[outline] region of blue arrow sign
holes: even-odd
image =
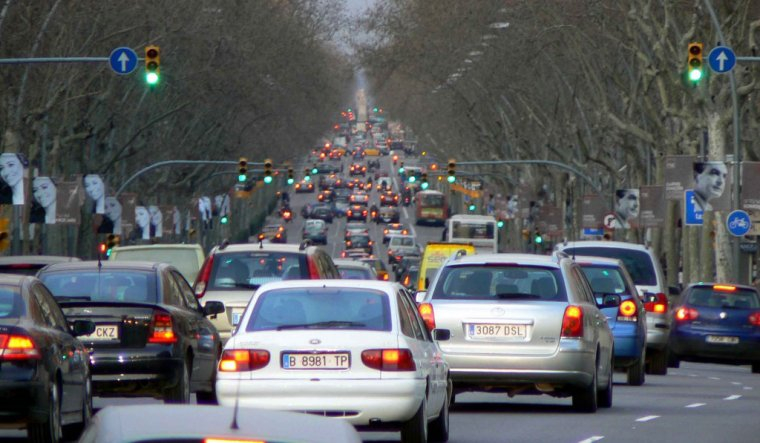
[[[732,49],[724,46],[717,46],[711,50],[708,56],[708,62],[711,69],[717,73],[725,73],[731,71],[734,67],[736,63],[736,56]]]
[[[752,223],[747,212],[742,210],[733,210],[728,216],[726,220],[726,225],[729,232],[734,236],[740,237],[746,235],[751,228]]]
[[[138,57],[135,51],[128,47],[118,47],[112,51],[109,57],[109,63],[112,70],[119,75],[124,75],[132,72],[137,68]]]

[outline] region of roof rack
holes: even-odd
[[[224,250],[230,243],[228,239],[224,239],[221,243],[218,248],[218,250]]]
[[[467,255],[467,251],[464,249],[459,249],[455,254],[453,258],[456,260]]]
[[[571,258],[570,255],[563,251],[553,251],[552,256],[558,264],[560,260],[564,258]]]
[[[306,239],[302,241],[299,246],[299,250],[302,251],[306,249],[308,247],[312,245],[312,242],[308,239]]]

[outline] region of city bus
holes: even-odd
[[[444,225],[448,216],[448,204],[446,196],[441,192],[433,190],[424,190],[416,193],[414,197],[416,225],[420,225],[424,223],[429,224]]]
[[[446,221],[446,236],[447,242],[456,243],[471,243],[475,248],[478,253],[498,253],[498,232],[496,219],[492,216],[482,215],[474,215],[456,214]]]

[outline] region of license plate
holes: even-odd
[[[467,327],[468,336],[472,338],[519,338],[524,339],[527,335],[527,325],[503,324],[469,324]]]
[[[722,344],[731,344],[731,345],[739,343],[739,337],[723,336],[715,336],[709,335],[705,338],[707,343]]]
[[[308,370],[319,369],[348,369],[350,366],[350,358],[349,353],[284,353],[282,356],[282,365],[283,369],[304,369]]]
[[[243,312],[237,311],[239,312],[232,312],[232,325],[235,326],[240,322]]]
[[[82,341],[88,341],[92,342],[99,341],[119,341],[119,329],[118,325],[96,325],[95,331],[91,334],[80,337]]]

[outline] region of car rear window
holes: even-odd
[[[348,268],[339,266],[338,268],[342,279],[353,279],[368,280],[373,279],[371,273],[368,269],[356,268]]]
[[[156,275],[152,272],[131,270],[113,270],[107,269],[99,271],[69,270],[65,271],[44,273],[38,276],[56,298],[71,300],[81,300],[97,302],[124,302],[157,303]]]
[[[366,289],[348,288],[295,288],[266,291],[259,297],[246,327],[246,331],[294,329],[351,329],[389,331],[391,327],[390,311],[388,297],[384,292]]]
[[[737,288],[732,291],[715,290],[709,285],[704,287],[696,287],[691,290],[686,301],[687,304],[697,307],[702,307],[726,309],[755,309],[760,308],[760,301],[756,292],[749,289]]]
[[[445,266],[441,271],[432,295],[432,299],[471,300],[522,300],[567,301],[561,273],[559,269],[532,266],[498,265]]]
[[[199,259],[197,251],[193,249],[181,248],[176,249],[166,248],[147,248],[143,249],[114,250],[109,260],[114,261],[138,261],[161,262],[171,264],[190,282],[194,282],[197,276],[202,263]]]
[[[210,278],[209,289],[214,290],[230,290],[253,289],[267,282],[309,278],[308,267],[305,254],[292,252],[260,251],[248,251],[244,252],[236,252],[218,253],[214,259],[213,266]]]
[[[626,290],[625,280],[619,269],[607,266],[582,265],[581,268],[589,282],[594,293],[597,294],[624,294],[631,291]]]
[[[563,251],[570,255],[589,256],[612,258],[620,259],[624,264],[635,284],[642,286],[652,286],[657,285],[657,278],[654,266],[649,254],[643,251],[629,249],[608,247],[572,247],[563,249]]]
[[[11,318],[19,318],[25,315],[25,310],[23,301],[17,287],[3,285],[5,286],[0,286],[0,319]]]
[[[19,263],[21,264],[16,264],[0,265],[0,273],[7,274],[21,275],[32,276],[36,275],[38,271],[47,264],[35,264]]]

